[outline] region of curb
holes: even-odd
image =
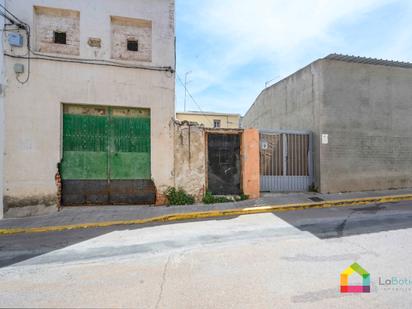
[[[23,228],[0,229],[0,235],[27,234],[36,233],[57,232],[93,228],[101,228],[115,226],[136,225],[140,225],[152,223],[160,223],[212,218],[234,216],[290,211],[307,209],[312,208],[322,208],[341,207],[359,205],[365,205],[375,203],[385,203],[412,200],[412,194],[407,195],[387,196],[377,197],[328,201],[309,203],[290,204],[256,207],[252,207],[240,209],[216,210],[210,211],[173,214],[144,219],[90,223],[70,225],[45,227]]]

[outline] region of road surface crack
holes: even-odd
[[[337,232],[337,237],[343,237],[344,231],[349,219],[354,213],[356,212],[352,210],[342,223],[337,226],[335,230],[336,234]]]
[[[163,295],[164,287],[166,281],[166,277],[167,271],[171,260],[171,256],[170,254],[165,264],[162,275],[162,282],[161,280],[159,295],[156,304],[155,308],[158,309]]]

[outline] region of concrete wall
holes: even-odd
[[[319,151],[320,130],[319,126],[320,114],[320,94],[322,90],[321,68],[319,62],[315,62],[263,91],[256,100],[244,117],[241,125],[245,128],[255,128],[263,130],[311,130],[314,135],[314,178],[316,187],[320,187],[320,155]]]
[[[184,121],[195,122],[204,126],[208,128],[213,128],[214,120],[220,120],[221,124],[221,128],[240,128],[240,115],[228,114],[198,114],[178,112],[176,115],[176,119],[180,121]]]
[[[3,46],[3,42],[4,41],[0,40],[0,219],[4,218],[3,217],[3,158],[5,138],[4,131],[4,94],[3,90],[4,86],[4,65]],[[0,25],[4,25],[4,18],[0,16]],[[0,0],[0,4],[4,6],[6,0]]]
[[[321,187],[323,192],[374,190],[395,188],[412,187],[412,69],[344,62],[340,61],[322,60],[322,66],[324,87],[321,125],[322,133],[329,134],[329,145],[321,145],[322,178]]]
[[[27,67],[27,60],[6,57],[5,62],[7,71],[5,109],[6,118],[5,125],[7,139],[5,157],[5,201],[10,206],[18,206],[47,204],[54,205],[56,198],[56,187],[54,179],[57,164],[62,158],[62,104],[67,103],[150,108],[152,117],[152,177],[159,191],[163,191],[169,186],[174,184],[173,171],[174,136],[171,121],[174,115],[175,78],[173,73],[103,65],[72,63],[33,59],[31,65],[31,75],[27,84],[22,85],[17,82],[13,67],[14,63],[22,63]],[[94,59],[100,64],[109,62],[132,66],[163,66],[174,67],[174,0],[96,0],[92,1],[74,0],[7,0],[7,7],[22,20],[33,26],[34,5],[75,10],[80,12],[80,56],[73,59]],[[111,41],[112,31],[110,15],[142,19],[152,21],[152,62],[123,61],[113,60],[111,56]],[[22,55],[27,51],[23,48],[10,48],[6,42],[7,53]],[[101,38],[101,48],[92,47],[88,44],[89,38]]]
[[[206,152],[205,133],[204,129],[198,126],[180,125],[176,123],[175,138],[175,187],[182,188],[188,193],[194,196],[197,201],[201,201],[205,193],[206,181]]]
[[[296,130],[307,129],[314,132],[314,151],[315,185],[322,193],[335,192],[375,190],[412,187],[412,70],[398,67],[355,63],[323,59],[315,62],[275,85],[263,91],[246,115],[243,122],[243,127],[255,127],[261,129],[277,129]],[[321,134],[328,134],[328,144],[321,144]]]

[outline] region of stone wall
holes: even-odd
[[[206,157],[205,134],[204,128],[186,123],[180,124],[176,122],[175,129],[175,169],[175,187],[182,188],[195,197],[200,202],[205,192],[206,182]]]
[[[75,10],[71,10],[52,8],[39,6],[35,6],[34,11],[35,15],[34,20],[34,25],[36,42],[35,43],[37,52],[71,55],[80,55],[80,12]],[[54,44],[54,32],[59,32],[66,33],[67,44]]]
[[[112,57],[113,59],[129,61],[151,61],[152,55],[152,22],[148,20],[136,19],[112,16],[111,18],[112,28]],[[127,44],[128,40],[133,40],[137,41],[138,49],[137,51],[131,51],[127,50]]]
[[[207,189],[207,163],[206,134],[212,132],[215,134],[233,132],[233,130],[216,129],[208,129],[193,123],[185,122],[175,122],[175,186],[184,190],[195,197],[197,201],[201,201]],[[237,130],[236,132],[241,135],[241,188],[244,194],[253,199],[260,197],[259,153],[259,134],[257,129],[249,129],[247,130]]]

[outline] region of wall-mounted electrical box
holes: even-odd
[[[14,71],[16,74],[20,74],[24,73],[24,65],[19,63],[15,63],[17,64],[14,64]]]
[[[23,36],[21,34],[17,33],[10,33],[8,36],[8,41],[10,45],[10,46],[17,47],[23,47]]]

